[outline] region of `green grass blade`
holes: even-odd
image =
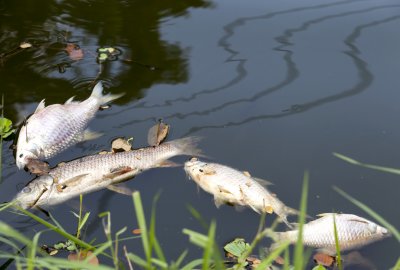
[[[351,158],[338,153],[335,153],[334,151],[333,155],[340,159],[341,159],[351,164],[357,165],[363,167],[372,169],[384,172],[400,175],[400,169],[393,168],[375,165],[371,164],[363,163]]]
[[[203,259],[197,259],[195,260],[194,260],[190,262],[181,269],[182,270],[192,270],[199,266],[203,264]]]
[[[337,257],[337,262],[339,270],[343,270],[341,256],[340,247],[339,242],[337,229],[336,222],[336,217],[334,213],[333,217],[334,235],[335,241],[335,245]]]
[[[20,211],[24,214],[30,217],[36,221],[49,228],[55,232],[72,241],[76,244],[86,249],[90,250],[94,250],[96,248],[91,245],[66,232],[63,230],[37,216],[22,208],[18,207],[19,212]]]
[[[294,269],[299,270],[305,269],[304,268],[304,257],[303,253],[304,249],[303,244],[303,226],[305,222],[307,207],[308,188],[309,178],[309,177],[307,170],[304,174],[302,192],[300,206],[300,212],[298,220],[299,226],[298,231],[299,231],[298,235],[298,239],[295,247],[294,256]]]
[[[134,263],[141,267],[145,268],[143,269],[148,269],[148,268],[147,265],[148,267],[147,261],[146,261],[138,256],[134,254],[130,253],[128,253],[127,257]]]
[[[174,267],[174,269],[179,269],[179,267],[183,261],[186,256],[187,256],[188,252],[186,249],[185,251],[183,251],[181,255],[180,255],[176,261],[176,262],[173,263]]]
[[[1,221],[0,222],[0,234],[1,234],[9,238],[12,238],[25,245],[29,247],[29,249],[32,245],[32,241],[31,240],[20,233],[7,224]]]
[[[205,248],[207,244],[208,239],[207,236],[204,235],[200,233],[184,228],[182,232],[187,235],[189,236],[189,241],[194,244],[202,248]]]
[[[394,267],[393,266],[393,270],[397,270],[400,269],[400,257],[399,257]]]
[[[372,217],[377,221],[383,226],[390,231],[397,240],[399,243],[400,241],[400,235],[399,231],[382,217],[374,211],[369,207],[363,203],[354,198],[339,188],[335,186],[334,185],[333,189],[348,200],[360,208]]]
[[[39,232],[35,234],[32,241],[32,245],[28,253],[28,265],[27,269],[30,270],[30,269],[34,269],[34,263],[36,255],[37,247],[40,235],[41,235],[41,232]]]
[[[151,265],[151,250],[149,242],[147,229],[145,217],[141,200],[140,193],[136,191],[137,192],[133,192],[132,197],[133,195],[134,209],[135,207],[136,216],[139,228],[141,231],[141,236],[143,248],[146,256],[147,261],[149,266]]]
[[[156,225],[156,205],[158,200],[160,196],[160,193],[157,193],[153,200],[152,206],[150,223],[149,236],[149,240],[151,249],[154,248],[154,250],[159,260],[163,261],[164,263],[168,265],[165,256],[159,243],[156,237],[156,229],[155,231]]]
[[[204,247],[203,260],[202,269],[205,270],[209,269],[210,265],[211,257],[212,252],[213,254],[214,241],[215,237],[216,225],[215,221],[212,221],[209,228],[208,237],[205,248]]]

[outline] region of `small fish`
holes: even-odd
[[[292,227],[287,220],[287,215],[298,214],[298,211],[288,207],[273,194],[268,191],[263,185],[266,181],[252,177],[248,172],[242,172],[224,165],[213,163],[207,163],[200,161],[196,158],[192,158],[191,160],[186,162],[184,168],[187,174],[204,190],[214,196],[214,200],[217,207],[225,203],[240,206],[248,206],[258,213],[271,213],[275,212],[286,225]]]
[[[104,96],[102,93],[103,89],[101,81],[94,88],[90,97],[81,102],[73,101],[73,97],[66,101],[65,104],[55,104],[45,107],[45,99],[41,101],[35,111],[25,122],[20,130],[17,143],[16,162],[18,168],[22,170],[31,159],[48,159],[65,150],[69,147],[81,141],[97,138],[100,134],[89,131],[87,128],[89,122],[95,115],[101,105],[121,97],[124,94],[113,95],[109,94]]]
[[[195,137],[188,137],[164,143],[156,147],[148,147],[136,150],[122,152],[91,155],[65,163],[50,170],[48,174],[35,178],[24,187],[14,198],[14,202],[22,208],[26,209],[34,207],[45,207],[58,204],[66,201],[77,196],[105,188],[118,191],[119,187],[114,185],[129,179],[146,170],[157,167],[169,167],[175,165],[167,159],[179,155],[195,155],[200,154],[200,150],[195,147],[199,139]]]
[[[327,213],[319,215],[321,217],[304,225],[303,230],[303,245],[319,249],[323,253],[330,255],[335,255],[336,253],[334,230],[334,219],[335,219],[339,243],[340,251],[344,251],[354,249],[389,236],[390,235],[387,229],[361,217],[351,214],[344,214]],[[291,243],[296,243],[298,236],[298,230],[291,230],[293,231],[281,232],[276,233],[277,243],[273,244],[272,250],[273,248],[283,241],[288,241]]]

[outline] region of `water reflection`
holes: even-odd
[[[116,103],[123,104],[142,95],[141,91],[155,84],[164,83],[175,84],[188,80],[187,62],[185,52],[177,44],[170,44],[162,40],[159,31],[159,25],[169,18],[185,15],[188,8],[211,8],[209,1],[193,0],[182,2],[173,2],[157,1],[149,3],[143,3],[127,1],[57,1],[45,0],[39,5],[34,1],[24,1],[24,9],[16,1],[4,1],[3,6],[3,15],[0,20],[2,32],[0,36],[1,53],[13,50],[23,41],[30,41],[34,47],[4,60],[0,72],[0,77],[7,103],[5,109],[12,120],[17,120],[17,111],[13,104],[37,102],[44,97],[61,102],[78,92],[78,96],[84,97],[89,93],[90,85],[95,78],[105,80],[107,86],[114,86],[113,92],[127,92],[125,98]],[[119,61],[111,61],[101,66],[96,62],[96,49],[101,45],[118,47],[123,53]],[[84,58],[74,61],[66,51],[67,44],[73,42],[83,50]],[[158,66],[160,70],[152,70],[134,63],[136,62]],[[72,89],[71,84],[78,89]],[[19,83],[15,84],[16,79]]]

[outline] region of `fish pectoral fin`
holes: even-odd
[[[132,190],[128,187],[120,184],[118,185],[110,185],[106,187],[108,189],[115,192],[125,195],[131,196],[134,191],[135,190]]]
[[[34,113],[36,113],[45,108],[45,99],[43,99],[38,105]]]
[[[109,174],[104,175],[104,179],[105,178],[113,179],[126,173],[128,173],[134,170],[134,169],[128,166],[120,166],[122,167],[115,168],[111,170]]]
[[[230,191],[219,185],[218,186],[219,192],[221,193],[232,194]]]
[[[252,179],[253,179],[261,185],[265,187],[270,185],[274,185],[273,183],[267,180],[262,179],[260,178],[252,177]]]
[[[158,167],[178,167],[182,166],[182,165],[175,162],[169,160],[165,160],[158,164]]]
[[[67,100],[64,104],[70,104],[75,102],[73,101],[75,96],[73,96]]]
[[[56,183],[59,185],[62,186],[62,190],[63,189],[69,186],[74,186],[79,184],[88,174],[80,174],[82,175],[78,175],[69,179],[68,179],[61,184]]]
[[[214,202],[216,207],[219,208],[221,205],[226,204],[226,201],[219,197],[215,196],[214,197]]]
[[[104,134],[96,132],[89,130],[91,129],[86,129],[83,133],[83,135],[81,141],[86,141],[96,139],[102,136]]]

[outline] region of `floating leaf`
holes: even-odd
[[[68,54],[71,60],[75,60],[74,61],[82,59],[84,56],[82,49],[80,49],[79,45],[78,45],[74,43],[67,43],[65,50]]]
[[[246,243],[244,239],[240,238],[236,238],[236,239],[229,243],[224,246],[224,250],[237,257],[239,257],[251,246],[247,243]]]
[[[24,49],[32,47],[32,44],[27,42],[23,42],[20,44],[20,48]]]
[[[150,146],[157,146],[165,140],[168,134],[170,126],[162,122],[162,120],[158,120],[160,121],[155,125],[149,129],[148,136],[148,142]]]
[[[44,175],[49,173],[50,169],[49,163],[35,159],[30,159],[27,164],[26,167],[30,173],[38,175]]]
[[[102,47],[97,49],[98,54],[97,59],[100,62],[106,61],[106,60],[110,61],[117,60],[117,56],[121,54],[121,52],[119,49],[111,47]]]
[[[121,137],[119,138],[117,138],[112,141],[112,153],[128,151],[131,151],[132,149],[132,145],[125,138]]]
[[[326,266],[328,267],[333,266],[334,262],[335,262],[335,258],[329,255],[321,253],[318,253],[313,256],[313,261],[319,265]],[[324,269],[323,267],[322,269]]]
[[[84,261],[87,257],[91,257],[91,259],[87,262],[90,264],[95,265],[99,265],[99,261],[96,255],[92,256],[93,254],[93,252],[89,251],[81,251],[78,253],[70,253],[68,257],[68,260],[73,261]]]

